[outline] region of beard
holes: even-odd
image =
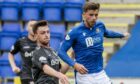
[[[49,42],[41,42],[42,45],[48,46]]]
[[[40,45],[46,47],[44,46],[49,46],[50,42],[49,44],[49,41],[38,41]]]
[[[96,23],[93,21],[87,21],[86,19],[86,22],[89,27],[94,27],[92,26]]]

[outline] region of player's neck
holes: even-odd
[[[38,46],[40,46],[46,48],[50,48],[49,44],[43,44],[39,42],[38,41]]]
[[[84,21],[85,26],[88,28],[92,28],[94,24],[92,25],[91,26],[88,22]]]

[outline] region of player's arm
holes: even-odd
[[[48,65],[48,59],[46,57],[37,55],[38,54],[33,54],[32,61],[33,65],[34,64],[39,68],[44,71],[44,73],[51,76],[56,77],[61,80],[62,84],[68,84],[69,83],[68,80],[67,76],[66,76],[60,72],[58,71],[57,71]]]
[[[10,53],[9,51],[8,57],[10,64],[12,68],[13,72],[17,73],[20,72],[20,68],[16,66],[15,59],[14,58],[14,54],[15,54],[20,51],[18,50],[20,49],[19,46],[19,41],[17,41],[12,47]]]
[[[74,67],[79,73],[83,74],[87,73],[88,70],[81,64],[77,63],[68,56],[67,52],[68,50],[73,44],[76,39],[77,34],[76,36],[75,32],[77,31],[71,31],[65,38],[65,39],[60,47],[58,54],[60,58],[70,66]]]
[[[105,29],[104,36],[108,38],[121,38],[125,37],[124,34],[123,34],[109,30]]]
[[[125,37],[125,35],[121,33],[112,31],[107,29],[106,28],[103,22],[99,23],[101,24],[103,28],[104,36],[108,38],[121,38]]]
[[[69,69],[70,67],[67,63],[63,62],[65,63],[61,64],[61,68],[60,71],[65,74]],[[74,61],[75,56],[73,51],[72,51],[70,56]]]
[[[75,63],[74,60],[73,60],[68,56],[67,51],[69,50],[73,43],[76,37],[76,35],[74,35],[74,31],[72,31],[66,35],[65,39],[62,43],[58,52],[58,56],[65,62],[69,65],[72,66],[74,66]]]
[[[62,83],[63,84],[69,84],[69,82],[67,76],[63,74],[62,73],[55,70],[46,64],[44,65],[43,66],[43,71],[47,74],[51,76],[59,78]]]

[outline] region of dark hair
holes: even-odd
[[[40,20],[42,21],[38,21],[38,22],[34,24],[33,31],[34,35],[35,34],[40,26],[47,26],[48,24],[49,23],[45,20]]]
[[[99,10],[100,8],[100,4],[98,3],[91,2],[87,2],[83,7],[83,12],[87,12],[89,10]]]

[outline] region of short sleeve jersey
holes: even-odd
[[[35,83],[36,84],[59,84],[58,79],[58,78],[47,75],[49,74],[43,73],[45,72],[41,69],[43,69],[43,65],[47,64],[47,65],[51,67],[57,71],[59,71],[61,66],[60,63],[59,59],[57,55],[53,49],[49,48],[46,48],[40,47],[33,52],[32,64],[33,62],[33,67],[32,72],[33,70],[33,76]]]
[[[20,52],[22,60],[21,76],[21,78],[30,78],[28,79],[32,78],[31,70],[32,64],[32,60],[31,62],[32,54],[31,56],[33,49],[34,51],[37,46],[36,42],[35,41],[31,41],[28,37],[24,37],[22,38],[21,38],[15,42],[17,43],[14,44],[14,46],[12,46],[12,48],[10,52],[10,53],[14,55],[15,54],[19,52]]]

